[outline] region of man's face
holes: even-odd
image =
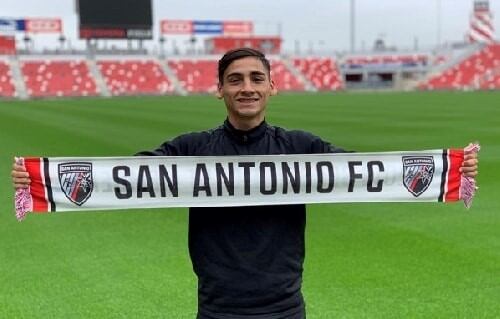
[[[244,122],[256,122],[257,124],[264,120],[265,110],[269,96],[276,94],[276,90],[274,84],[269,77],[268,72],[263,64],[258,58],[252,57],[245,57],[232,62],[225,71],[223,75],[223,83],[219,83],[218,88],[217,96],[224,99],[228,113],[229,120],[233,123]]]

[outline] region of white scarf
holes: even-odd
[[[30,175],[31,183],[29,188],[16,190],[16,216],[21,221],[27,212],[50,212],[172,207],[207,207],[296,204],[304,203],[381,202],[451,202],[462,199],[469,208],[476,188],[474,179],[462,176],[459,172],[464,156],[464,150],[458,149],[403,152],[318,154],[185,157],[114,157],[92,158],[18,158],[18,164],[24,164]],[[479,145],[470,145],[467,151],[479,151]]]

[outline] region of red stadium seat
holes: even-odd
[[[97,90],[94,79],[90,75],[86,62],[82,61],[61,61],[48,60],[44,61],[27,61],[21,62],[21,67],[29,96],[37,97],[56,96],[92,96],[97,94]]]
[[[479,85],[481,89],[489,90],[493,90],[500,89],[500,68],[495,71],[496,72],[491,74],[487,74],[484,78],[480,80]]]
[[[305,87],[301,80],[291,73],[291,72],[285,65],[282,61],[278,60],[271,60],[271,76],[274,81],[278,91],[304,91]]]
[[[9,66],[6,62],[0,61],[0,97],[14,97],[15,95],[15,88],[13,84],[12,79],[11,72]]]
[[[344,87],[341,75],[334,60],[329,58],[295,58],[293,61],[295,67],[299,69],[312,84],[319,90],[338,90]]]
[[[130,60],[124,61],[99,61],[97,64],[109,90],[112,95],[156,94],[172,93],[174,90],[173,86],[161,69],[160,65],[153,61]]]
[[[217,60],[177,60],[168,62],[169,67],[173,70],[185,90],[191,93],[216,93],[218,80],[217,79]]]

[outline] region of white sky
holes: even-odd
[[[297,40],[303,52],[312,45],[315,50],[348,50],[350,46],[350,0],[183,0],[153,0],[154,40],[146,42],[149,47],[157,46],[159,34],[159,19],[233,20],[250,20],[254,22],[256,32],[266,34],[278,33],[280,23],[284,41],[283,46],[287,51],[293,51]],[[387,45],[402,48],[412,48],[416,38],[420,48],[428,48],[437,44],[439,35],[442,43],[462,40],[469,26],[469,18],[474,0],[355,0],[357,9],[356,45],[358,49],[363,48],[370,49],[376,37],[382,37]],[[74,0],[0,0],[0,17],[20,18],[25,17],[61,17],[63,21],[64,33],[74,46],[83,47],[84,41],[77,39],[77,26],[78,20],[74,6]],[[500,0],[490,0],[490,6],[493,13],[496,38],[500,38]],[[56,46],[58,35],[40,35],[35,38],[35,47]],[[438,7],[441,7],[441,33],[438,32]],[[180,47],[185,43],[186,38],[177,37],[176,42]],[[22,39],[23,34],[18,34],[17,38]],[[167,48],[171,41],[167,40]]]

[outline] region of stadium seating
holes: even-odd
[[[137,60],[129,60],[125,61],[121,60],[105,60],[96,62],[100,71],[111,94],[116,95],[152,94],[161,94],[173,92],[173,86],[161,69],[158,63],[153,61]]]
[[[145,55],[140,57],[111,56],[101,56],[96,64],[108,89],[112,95],[132,95],[173,93],[176,89],[173,84],[178,82],[188,93],[214,93],[217,89],[217,57],[213,56],[189,57],[191,58],[173,57],[166,61],[173,74],[162,69],[162,64],[150,56]],[[383,54],[349,55],[337,60],[330,57],[291,57],[292,69],[278,55],[270,56],[272,77],[279,91],[304,91],[309,88],[305,82],[310,82],[317,90],[324,91],[340,90],[345,88],[342,72],[358,71],[356,69],[375,70],[405,70],[405,67],[422,66],[417,72],[425,72],[433,67],[437,70],[448,65],[465,54],[453,55],[447,51],[433,56],[427,53],[403,54],[391,53]],[[94,78],[93,66],[82,57],[72,56],[52,56],[45,57],[29,56],[20,58],[19,64],[28,95],[32,97],[80,96],[93,96],[101,94]],[[418,85],[418,89],[500,89],[500,44],[496,43],[480,49],[476,47],[468,50],[478,49],[476,53]],[[0,59],[0,97],[14,97],[23,92],[16,92],[9,62],[5,59]],[[416,70],[408,69],[410,73]]]
[[[0,61],[0,97],[14,97],[15,95],[15,88],[12,82],[11,72],[9,67],[7,63],[6,62]]]
[[[389,64],[397,64],[405,66],[410,66],[426,64],[428,63],[428,56],[421,54],[392,54],[390,55],[376,55],[358,56],[354,56],[348,57],[344,60],[344,64],[350,66],[363,65],[376,64],[380,65]]]
[[[293,61],[295,67],[299,69],[312,84],[319,90],[337,90],[343,88],[342,76],[336,66],[335,61],[329,58],[295,58]]]
[[[483,81],[482,79],[486,77],[491,70],[500,68],[500,44],[493,44],[475,53],[459,63],[437,75],[432,77],[418,87],[422,89],[464,89],[485,88],[489,88],[496,83],[495,75],[489,78],[491,79]]]
[[[496,75],[495,73],[487,74],[480,80],[479,85],[480,88],[485,90],[489,90],[500,89],[500,68],[496,70]]]
[[[304,91],[305,87],[301,80],[291,73],[291,72],[285,65],[282,61],[278,60],[271,60],[272,69],[271,70],[271,74],[274,81],[279,92],[280,91]]]
[[[21,62],[21,67],[28,94],[34,97],[63,96],[85,96],[97,94],[97,89],[94,81],[89,72],[86,62],[80,60],[68,61],[44,60],[46,61],[27,61]]]
[[[217,60],[212,60],[195,59],[191,60],[177,60],[168,62],[169,67],[173,70],[181,84],[187,92],[194,93],[214,93],[217,89]]]

